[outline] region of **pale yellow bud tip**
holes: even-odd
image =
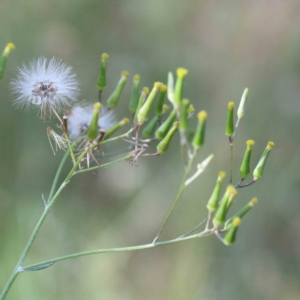
[[[167,86],[163,84],[160,86],[160,91],[163,92],[165,92],[167,90]]]
[[[195,110],[194,106],[191,104],[188,108],[187,112],[188,112],[189,115],[193,113]]]
[[[258,203],[258,199],[257,198],[253,198],[250,203],[253,205],[256,205]]]
[[[189,100],[187,99],[183,99],[182,102],[182,104],[187,105],[189,104]]]
[[[164,104],[163,107],[163,112],[165,112],[169,110],[169,106],[166,104]]]
[[[207,112],[203,110],[199,112],[197,116],[199,121],[202,121],[206,120],[207,116]]]
[[[233,225],[237,227],[240,226],[241,222],[241,219],[239,217],[235,217],[233,220]]]
[[[228,109],[233,109],[235,105],[234,102],[229,102],[228,105]]]
[[[102,106],[101,103],[98,102],[94,104],[94,109],[96,110],[100,110],[101,106]]]
[[[179,122],[174,122],[173,125],[173,126],[176,130],[179,126]]]
[[[149,95],[149,88],[148,87],[144,87],[142,90],[143,93],[147,95],[148,93]]]
[[[161,82],[155,82],[154,84],[154,88],[159,89],[160,89],[160,88],[162,84]]]
[[[140,77],[137,73],[135,76],[134,74],[133,80],[136,81],[140,81]]]
[[[124,118],[122,121],[124,125],[129,125],[130,124],[130,120],[128,118]]]
[[[229,185],[226,190],[227,193],[233,196],[237,196],[238,193],[234,187],[235,186]]]
[[[106,61],[109,57],[109,55],[107,53],[103,53],[101,57],[103,61]]]
[[[127,78],[129,75],[130,74],[126,71],[122,71],[121,74],[121,76]]]
[[[268,142],[268,146],[272,148],[276,145],[272,142]]]
[[[222,171],[220,171],[219,174],[218,174],[221,179],[225,178],[226,174],[226,172]]]
[[[15,49],[15,45],[12,43],[8,43],[6,46],[6,48],[10,51]]]
[[[246,141],[247,146],[251,147],[256,143],[252,140],[247,140],[247,143]]]
[[[179,78],[183,78],[188,74],[188,70],[184,68],[178,68],[177,71],[177,75]]]

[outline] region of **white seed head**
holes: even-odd
[[[83,135],[87,130],[90,125],[93,115],[94,110],[93,105],[85,105],[83,106],[77,106],[72,109],[68,115],[68,124],[69,136],[71,140],[75,140],[79,137]],[[98,121],[98,125],[99,129],[104,129],[106,130],[113,126],[116,122],[114,112],[102,107],[100,112],[100,116]]]
[[[52,58],[49,62],[46,58],[42,57],[31,62],[29,66],[23,65],[19,70],[18,77],[11,82],[12,88],[17,97],[14,102],[17,107],[25,107],[27,110],[32,105],[38,108],[40,117],[46,119],[50,117],[54,110],[58,113],[62,112],[65,109],[71,108],[77,101],[77,97],[79,92],[78,82],[74,73],[72,73],[72,68],[57,58]]]

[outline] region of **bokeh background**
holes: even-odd
[[[137,252],[99,255],[61,262],[44,271],[20,274],[8,296],[7,300],[36,299],[123,299],[176,299],[300,299],[300,176],[299,135],[300,115],[300,2],[296,0],[261,0],[199,1],[159,0],[146,1],[130,0],[63,0],[34,1],[0,0],[0,48],[13,41],[17,47],[10,57],[4,79],[0,83],[1,102],[0,115],[0,288],[4,285],[43,209],[42,194],[47,197],[54,175],[62,154],[53,155],[46,134],[46,127],[55,125],[55,121],[43,122],[36,117],[36,111],[25,113],[13,107],[9,83],[16,75],[17,67],[40,56],[59,57],[73,67],[81,84],[81,99],[92,103],[97,100],[96,80],[98,75],[100,55],[104,51],[110,54],[108,65],[108,85],[104,98],[113,90],[122,70],[141,75],[143,86],[151,86],[154,81],[166,82],[167,72],[183,66],[189,70],[184,94],[194,103],[196,110],[205,109],[209,115],[206,144],[197,158],[198,163],[212,152],[216,156],[211,166],[184,194],[162,236],[163,239],[174,238],[190,229],[206,216],[206,202],[213,188],[217,172],[221,170],[228,171],[229,157],[228,142],[224,134],[227,102],[232,101],[238,104],[244,87],[249,87],[250,92],[245,115],[239,127],[235,142],[234,177],[238,180],[238,170],[247,139],[254,139],[253,167],[269,139],[275,142],[264,176],[258,183],[241,191],[233,211],[242,207],[255,195],[260,202],[245,218],[239,232],[237,243],[231,247],[226,247],[213,237]],[[64,191],[41,230],[27,259],[27,264],[70,253],[92,249],[143,244],[152,241],[175,195],[183,173],[177,136],[169,153],[160,157],[141,159],[137,168],[123,162],[91,174],[77,176]],[[128,83],[116,112],[118,118],[129,116],[127,108],[131,87]],[[122,149],[124,141],[105,148],[107,152]]]

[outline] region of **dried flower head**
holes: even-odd
[[[28,67],[24,65],[19,69],[19,73],[17,79],[13,80],[11,84],[14,92],[18,97],[13,102],[19,107],[24,107],[28,109],[31,105],[38,107],[40,117],[46,119],[50,117],[53,112],[58,113],[65,109],[71,108],[77,101],[77,97],[79,92],[78,82],[74,73],[72,73],[72,68],[57,58],[52,58],[49,62],[46,58],[42,57],[31,62]]]
[[[75,140],[87,131],[87,130],[90,125],[93,115],[93,105],[85,105],[83,106],[77,106],[72,109],[68,115],[68,124],[69,136],[71,140]],[[105,109],[101,109],[100,116],[98,122],[99,130],[104,129],[106,130],[113,126],[116,123],[114,113],[110,110]]]

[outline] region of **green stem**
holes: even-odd
[[[113,164],[129,158],[133,155],[131,154],[129,155],[128,155],[113,161],[99,165],[91,168],[79,170],[74,172],[74,174],[72,175],[76,175],[81,173],[93,171],[103,167],[106,167]]]
[[[186,181],[191,170],[193,160],[196,155],[196,151],[195,149],[192,155],[189,159],[188,164],[185,171],[182,182],[178,191],[176,197],[171,206],[167,214],[164,219],[160,228],[155,238],[154,239],[153,243],[156,244],[158,239],[164,228],[171,215],[177,204],[185,188],[185,181]]]
[[[198,238],[210,235],[214,233],[214,232],[210,230],[207,230],[200,233],[189,236],[174,239],[160,242],[146,244],[142,245],[126,247],[114,248],[100,249],[76,253],[48,260],[27,266],[24,269],[24,270],[38,267],[49,264],[53,264],[53,263],[78,257],[90,255],[104,253],[123,252],[140,250],[152,248],[159,246],[162,246],[184,241],[196,238]]]
[[[109,142],[117,140],[121,138],[126,137],[133,131],[135,130],[135,127],[131,128],[130,130],[123,134],[112,138],[106,140],[101,142],[100,145],[102,145]]]
[[[52,206],[56,201],[58,197],[69,182],[74,174],[76,169],[84,156],[86,155],[88,151],[96,147],[98,145],[92,145],[86,149],[79,157],[66,178],[52,198],[48,198],[52,200],[47,203],[44,211],[32,233],[22,254],[17,264],[5,286],[0,296],[0,300],[4,300],[12,285],[17,277],[19,273],[23,271],[22,265],[25,260],[32,245],[38,233]],[[65,161],[64,162],[65,156],[64,156],[60,165],[57,173],[54,180],[50,194],[53,194],[61,171]]]
[[[68,157],[69,153],[69,151],[66,151],[61,161],[56,173],[51,189],[48,199],[47,203],[49,203],[53,196],[57,185],[58,180],[64,165]]]

